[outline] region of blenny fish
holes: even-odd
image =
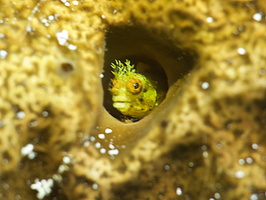
[[[115,60],[116,62],[111,64],[112,70],[114,77],[111,81],[110,85],[109,90],[112,96],[113,106],[115,108],[119,111],[125,116],[140,119],[144,117],[152,111],[158,105],[160,100],[159,95],[157,88],[158,82],[149,78],[143,74],[138,73],[133,64],[132,65],[128,59],[123,63],[119,60]],[[143,63],[138,63],[137,68],[138,69],[140,65],[146,65]]]

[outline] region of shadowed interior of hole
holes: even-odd
[[[135,66],[139,61],[153,67],[151,73],[159,79],[156,80],[166,93],[171,86],[178,80],[182,79],[193,68],[195,58],[192,59],[192,55],[186,51],[178,48],[164,38],[157,37],[140,27],[132,27],[126,26],[124,27],[111,27],[106,36],[106,48],[104,64],[104,76],[102,80],[102,83],[104,91],[104,107],[111,115],[120,120],[123,118],[122,114],[112,106],[112,98],[110,93],[108,90],[110,82],[113,76],[110,65],[116,61],[114,60],[120,60],[123,62],[128,58]]]

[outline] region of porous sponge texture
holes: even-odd
[[[101,101],[102,95],[99,88],[101,87],[99,78],[101,71],[103,48],[103,33],[98,30],[103,26],[99,25],[101,20],[95,15],[91,21],[85,20],[91,15],[87,12],[77,13],[78,6],[73,9],[66,6],[61,1],[42,1],[38,3],[34,1],[21,2],[1,1],[1,19],[6,19],[1,25],[1,32],[2,36],[0,44],[0,49],[7,53],[5,59],[1,59],[1,116],[0,155],[2,163],[0,173],[15,170],[22,156],[20,152],[22,147],[30,143],[34,144],[37,150],[54,155],[55,159],[62,156],[60,152],[70,146],[77,141],[78,133],[84,133],[90,130],[97,117],[97,111]],[[11,5],[13,9],[6,9]],[[97,28],[98,33],[94,34]]]
[[[145,139],[138,143],[138,147],[132,151],[132,156],[136,158],[143,171],[134,181],[130,181],[123,193],[118,185],[116,194],[122,199],[159,198],[163,199],[188,198],[196,199],[217,198],[236,199],[244,197],[248,198],[253,195],[261,199],[265,198],[261,191],[265,190],[266,182],[258,174],[265,174],[265,161],[260,154],[265,151],[262,142],[265,133],[264,129],[265,125],[265,69],[263,62],[265,56],[261,53],[265,46],[265,37],[264,32],[266,27],[259,21],[254,20],[253,15],[259,12],[255,4],[249,4],[241,2],[197,1],[184,1],[180,3],[165,4],[155,1],[151,4],[146,1],[142,1],[138,4],[132,3],[133,10],[143,11],[140,15],[132,13],[139,23],[169,37],[178,46],[194,50],[198,53],[198,57],[195,70],[191,74],[181,92],[173,94],[174,100],[164,107],[165,111],[158,120],[153,118],[153,126]],[[134,195],[128,193],[129,188],[139,191]],[[153,29],[153,23],[159,29]],[[239,14],[245,10],[245,14]],[[154,15],[158,17],[148,17]]]
[[[1,87],[0,96],[0,178],[0,199],[35,199],[36,191],[29,189],[36,179],[53,178],[62,164],[62,157],[69,156],[72,161],[67,171],[60,174],[62,180],[57,182],[46,198],[51,199],[128,199],[248,199],[252,198],[265,199],[266,182],[265,177],[266,161],[265,157],[266,79],[265,56],[266,43],[264,18],[259,20],[253,16],[264,9],[260,2],[201,0],[170,1],[166,0],[88,1],[16,1],[3,0],[0,4],[1,27],[0,34],[0,83]],[[196,61],[193,70],[186,77],[179,89],[174,89],[176,85],[171,86],[164,102],[146,118],[132,125],[123,124],[105,112],[102,103],[102,88],[100,75],[103,67],[105,35],[109,26],[138,26],[154,36],[169,40],[176,48],[190,50],[192,59]],[[98,134],[103,134],[112,125],[112,132],[104,138],[110,137],[111,148],[119,143],[121,156],[116,158],[105,156],[102,152],[107,151],[98,145],[101,140]],[[28,144],[34,144],[34,150],[37,154],[34,160],[22,154],[21,149]],[[7,9],[10,5],[14,9]]]

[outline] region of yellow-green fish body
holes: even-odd
[[[112,73],[114,74],[114,78],[111,81],[111,86],[109,89],[112,95],[113,107],[120,111],[123,115],[136,118],[142,118],[151,112],[154,108],[154,107],[158,105],[158,96],[156,82],[149,79],[145,76],[136,72],[133,65],[131,65],[129,60],[126,60],[125,65],[120,61],[116,60],[116,64],[110,64],[113,69]]]

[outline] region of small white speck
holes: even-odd
[[[67,30],[63,30],[60,32],[56,33],[56,36],[59,44],[61,45],[65,45],[66,44],[68,39],[69,39],[68,31]]]
[[[206,90],[207,89],[211,86],[210,85],[208,82],[203,82],[201,85],[202,89]]]
[[[259,199],[257,194],[253,194],[250,196],[250,200],[258,200]]]
[[[108,128],[106,128],[105,131],[106,134],[112,133],[112,129]]]
[[[243,178],[245,175],[245,173],[244,172],[239,170],[240,171],[235,172],[235,177],[239,179]]]
[[[4,38],[6,36],[2,33],[0,33],[0,39]]]
[[[90,139],[91,142],[93,142],[97,139],[93,136],[91,136]]]
[[[32,144],[27,144],[27,145],[21,148],[21,153],[24,157],[25,156],[31,153],[31,151],[32,153],[34,149],[34,145]]]
[[[97,183],[93,183],[92,185],[92,189],[95,190],[97,190],[99,187]]]
[[[87,141],[85,142],[84,142],[83,146],[86,147],[88,147],[90,143],[91,142]]]
[[[105,139],[105,134],[98,134],[98,138],[101,139]]]
[[[61,0],[62,3],[66,3],[68,1],[66,0]]]
[[[16,113],[16,118],[21,119],[25,118],[26,115],[24,111],[20,111]]]
[[[104,74],[100,74],[100,78],[104,78]]]
[[[73,5],[78,5],[80,3],[76,0],[75,0],[73,1],[72,2]]]
[[[224,146],[220,143],[218,143],[216,144],[217,148],[222,148]]]
[[[100,153],[105,154],[106,153],[106,149],[105,148],[101,148],[100,151]]]
[[[4,59],[8,54],[7,51],[3,50],[0,50],[0,59]]]
[[[98,148],[102,147],[101,146],[101,145],[98,141],[96,144],[95,142],[95,147]]]
[[[252,149],[256,150],[260,149],[259,148],[258,144],[254,143],[252,145]]]
[[[56,20],[58,20],[60,16],[60,15],[56,13],[57,14],[54,14],[55,21]]]
[[[53,174],[52,178],[54,178],[52,179],[60,183],[61,181],[62,183],[62,179],[63,179],[61,175],[57,174]]]
[[[31,160],[35,158],[37,155],[37,153],[33,152],[32,152],[28,154],[28,158]]]
[[[31,32],[33,32],[33,27],[29,25],[27,25],[26,30],[26,31],[30,33]]]
[[[206,145],[202,145],[201,148],[204,152],[205,151],[208,149]]]
[[[47,196],[51,193],[54,182],[53,179],[49,178],[51,179],[44,179],[40,181],[38,180],[40,179],[36,179],[34,184],[30,184],[32,185],[30,186],[32,190],[36,190],[37,192],[37,197],[38,199],[42,199],[46,196]]]
[[[49,112],[47,111],[43,111],[42,114],[43,117],[48,117],[49,116]]]
[[[39,4],[40,6],[39,2],[32,10],[32,13],[35,13],[39,11]]]
[[[107,17],[105,15],[101,15],[101,18],[104,19]]]
[[[211,23],[214,21],[212,17],[207,17],[206,20],[206,22]]]
[[[63,161],[65,164],[69,164],[71,161],[71,160],[68,156],[64,156],[66,157],[63,157]]]
[[[111,149],[113,150],[109,150],[108,153],[109,155],[113,156],[114,155],[118,155],[119,154],[119,150],[117,149]]]
[[[113,144],[109,144],[109,148],[111,149],[115,149],[115,146]]]
[[[69,44],[68,47],[69,50],[76,50],[77,48],[77,46],[72,44]]]
[[[216,199],[220,199],[221,197],[222,196],[218,193],[215,193],[214,196]]]
[[[113,14],[117,14],[118,11],[115,9],[113,10]]]
[[[203,152],[203,157],[206,158],[208,157],[208,152],[206,151]]]
[[[256,21],[261,21],[262,19],[262,13],[256,13],[253,15],[253,19]]]
[[[165,166],[164,164],[164,168],[166,171],[170,170],[170,165],[166,164]]]
[[[239,159],[238,163],[241,165],[244,165],[245,164],[245,160],[243,159]]]
[[[246,53],[246,49],[241,47],[239,48],[237,49],[239,50],[237,50],[240,55],[245,55]]]
[[[182,195],[182,189],[181,188],[177,188],[176,191],[176,193],[178,196]]]
[[[53,15],[49,15],[48,18],[50,21],[54,20],[54,16]]]
[[[46,19],[41,19],[41,21],[43,24],[48,23],[48,20]]]
[[[253,163],[253,159],[250,157],[248,157],[247,156],[246,161],[248,164],[252,164]]]
[[[38,121],[34,120],[29,122],[29,127],[36,127],[38,125]]]
[[[69,168],[69,167],[63,164],[61,164],[58,169],[58,171],[60,174],[68,170]]]
[[[190,167],[194,167],[194,163],[193,162],[189,162],[188,165]]]
[[[70,3],[69,2],[65,2],[65,6],[70,6]]]

